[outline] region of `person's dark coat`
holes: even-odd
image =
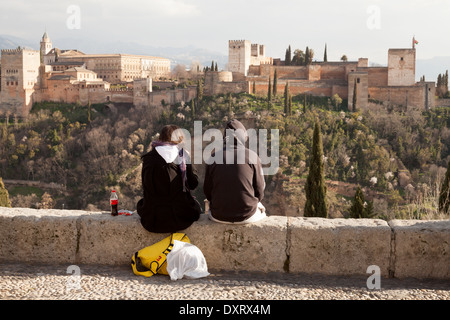
[[[237,120],[232,120],[227,123],[226,129],[236,130],[236,132],[227,137],[225,132],[224,148],[212,154],[221,164],[215,162],[206,166],[205,178],[203,188],[204,193],[206,197],[210,202],[211,215],[216,219],[229,222],[240,222],[250,218],[256,212],[258,204],[264,197],[265,184],[261,162],[257,154],[244,146],[247,135],[245,127]],[[239,160],[239,154],[243,157]],[[233,161],[229,164],[228,159]],[[230,139],[229,143],[226,142]]]
[[[143,156],[142,180],[144,197],[137,204],[137,211],[141,218],[141,223],[144,228],[150,232],[163,233],[170,233],[179,231],[188,228],[193,222],[198,220],[201,212],[200,207],[188,190],[184,193],[182,178],[178,165],[171,163],[167,163],[155,149]],[[195,189],[198,184],[198,177],[195,170],[191,164],[186,164],[187,187],[191,190]]]

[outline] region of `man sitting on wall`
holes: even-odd
[[[224,144],[222,150],[215,152],[210,156],[217,161],[207,165],[203,189],[205,195],[210,204],[210,209],[207,213],[212,221],[223,223],[249,223],[258,221],[266,217],[265,208],[260,202],[263,198],[264,194],[265,184],[261,162],[257,154],[244,146],[248,138],[247,130],[242,123],[235,119],[227,122],[224,133]]]

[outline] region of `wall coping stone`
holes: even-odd
[[[203,252],[210,270],[302,273],[336,275],[365,275],[370,264],[378,266],[383,277],[405,278],[409,277],[450,279],[450,220],[395,220],[387,221],[376,219],[336,219],[272,216],[257,223],[242,225],[221,224],[210,221],[204,214],[200,219],[187,229],[179,232],[185,232],[193,243]],[[153,244],[169,235],[148,232],[141,226],[139,215],[113,217],[109,213],[72,210],[13,208],[0,207],[0,262],[117,265],[129,265],[131,257],[136,251]]]

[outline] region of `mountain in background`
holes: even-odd
[[[219,69],[226,70],[228,60],[228,56],[224,54],[206,49],[189,46],[180,48],[172,47],[158,47],[140,43],[128,42],[121,41],[115,42],[110,42],[99,40],[91,40],[83,38],[69,38],[59,39],[52,39],[53,45],[61,49],[77,49],[86,53],[122,53],[144,55],[164,57],[170,59],[172,67],[178,64],[183,64],[189,69],[193,62],[198,62],[203,66],[210,66],[212,61],[217,62]],[[443,74],[446,70],[450,70],[450,56],[441,56],[428,59],[418,59],[416,62],[416,81],[419,81],[424,74],[427,81],[437,81],[438,74]],[[0,49],[13,49],[19,46],[24,47],[28,47],[37,50],[39,49],[39,39],[35,41],[30,41],[17,37],[6,35],[0,35]]]
[[[0,33],[0,49],[14,49],[18,47],[18,46],[25,47],[37,50],[39,47],[39,40],[36,45],[36,43],[17,37],[12,36],[8,35],[1,35]]]

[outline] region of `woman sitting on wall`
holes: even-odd
[[[143,198],[137,204],[137,211],[141,218],[141,223],[144,228],[150,232],[165,233],[174,232],[185,229],[198,219],[201,212],[198,202],[194,199],[190,192],[198,186],[198,177],[195,169],[187,158],[189,156],[184,149],[179,147],[180,143],[183,142],[184,137],[178,126],[174,125],[166,125],[161,132],[158,141],[152,142],[152,150],[146,154],[142,156],[143,164],[142,172]]]

